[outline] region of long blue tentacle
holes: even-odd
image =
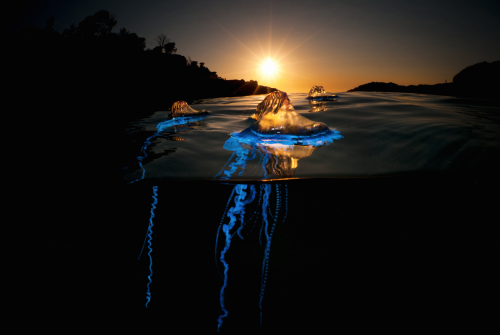
[[[268,219],[267,218],[267,210],[269,203],[269,197],[271,190],[271,185],[264,185],[265,184],[261,185],[261,187],[264,191],[262,206],[262,222],[261,229],[259,235],[259,241],[260,245],[262,245],[262,241],[261,237],[264,226],[265,225],[267,226]]]
[[[256,214],[255,221],[254,219],[253,224],[249,231],[248,231],[246,235],[248,236],[252,231],[259,219],[259,211],[262,200],[262,188],[260,188],[259,194],[259,198],[258,203],[255,210],[254,214]],[[252,217],[246,222],[248,222],[253,218],[253,214]],[[240,237],[242,236],[241,234]]]
[[[227,215],[230,219],[230,223],[222,225],[222,229],[225,234],[226,238],[226,243],[221,255],[220,259],[224,266],[224,283],[221,289],[220,294],[220,302],[223,313],[219,316],[218,321],[218,331],[223,323],[223,318],[227,316],[228,312],[224,303],[225,289],[227,285],[228,271],[228,264],[225,259],[225,255],[229,249],[231,243],[231,239],[232,235],[230,231],[235,225],[237,220],[237,216],[244,212],[244,201],[246,194],[245,190],[247,187],[247,185],[236,185],[235,188],[237,194],[235,197],[235,205],[229,209]]]
[[[137,156],[137,160],[140,167],[143,171],[141,178],[139,178],[129,182],[129,184],[132,183],[136,182],[140,180],[144,179],[145,175],[145,170],[142,164],[142,160],[146,158],[147,156],[147,151],[146,151],[148,147],[151,143],[151,140],[159,134],[159,132],[157,132],[145,140],[144,144],[141,149],[140,151],[142,155],[143,156],[139,155]]]
[[[148,277],[149,281],[147,285],[147,294],[146,298],[147,300],[146,304],[147,308],[149,303],[151,298],[150,285],[151,284],[153,271],[152,270],[152,258],[151,254],[152,250],[152,233],[153,233],[152,229],[153,227],[154,209],[156,209],[158,190],[158,186],[153,186],[153,201],[151,211],[151,216],[149,221],[148,236],[149,236],[148,245],[149,252],[148,253],[150,260],[150,264],[149,268],[150,270],[150,274]]]
[[[235,188],[233,188],[232,192],[229,198],[227,203],[217,231],[215,247],[215,261],[217,269],[222,279],[222,275],[218,266],[217,258],[217,254],[218,240],[220,229],[221,227],[227,212],[228,207],[235,191]]]
[[[265,287],[267,279],[269,262],[269,258],[271,247],[272,236],[278,219],[278,215],[280,208],[280,189],[278,184],[276,184],[276,199],[277,197],[275,212],[274,220],[270,232],[269,232],[267,219],[266,222],[265,232],[266,236],[266,244],[264,257],[262,267],[261,288],[259,304],[260,312],[260,328],[262,334],[262,302],[264,297]]]
[[[285,184],[285,195],[284,199],[285,205],[285,211],[284,215],[283,222],[284,223],[286,219],[288,211],[288,193],[287,184]]]
[[[255,199],[256,193],[255,185],[250,185],[250,195],[244,203],[244,206],[250,203]],[[244,210],[241,214],[241,219],[240,217],[241,223],[241,224],[237,231],[237,232],[241,239],[245,239],[244,238],[241,233],[241,231],[246,223],[245,221],[244,223],[244,212],[245,214]],[[252,216],[252,218],[255,213],[255,210]]]
[[[214,179],[221,174],[224,170],[227,164],[231,161],[235,154],[234,151],[231,156],[220,171],[213,177]]]

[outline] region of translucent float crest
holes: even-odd
[[[197,111],[193,109],[184,101],[176,101],[178,102],[174,102],[171,108],[171,116],[174,118],[181,116],[191,116],[204,114],[208,113],[208,112],[204,110],[200,111]]]
[[[272,113],[276,113],[281,110],[286,111],[290,110],[294,110],[286,93],[278,90],[269,94],[261,103],[259,103],[256,109],[256,113],[250,117],[258,121],[265,115]]]
[[[339,97],[336,95],[327,93],[323,87],[324,86],[312,86],[312,87],[309,92],[307,99],[316,100],[335,100]]]
[[[321,96],[322,95],[326,93],[326,92],[323,87],[324,86],[312,86],[312,88],[310,90],[308,95],[311,97]]]

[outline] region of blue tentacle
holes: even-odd
[[[217,254],[218,240],[220,229],[221,227],[227,212],[228,207],[233,196],[235,191],[235,189],[234,187],[226,205],[225,210],[221,219],[221,221],[217,230],[216,240],[215,249],[215,260],[217,268],[218,271],[222,279],[222,275],[220,272],[218,265],[217,258]]]
[[[230,208],[227,214],[230,219],[230,223],[222,225],[222,229],[226,236],[226,244],[222,252],[220,257],[221,261],[224,265],[224,283],[221,289],[220,294],[220,302],[223,313],[219,316],[218,321],[218,328],[219,330],[223,322],[223,318],[229,315],[224,302],[225,289],[227,285],[228,271],[228,264],[225,259],[225,255],[229,249],[231,242],[231,235],[230,231],[235,225],[237,220],[237,216],[244,210],[244,199],[246,195],[245,189],[247,188],[247,185],[242,185],[240,184],[235,186],[235,189],[237,194],[235,197],[235,206]]]
[[[154,209],[156,209],[157,200],[158,190],[158,186],[154,186],[153,189],[153,201],[151,211],[151,216],[149,221],[148,236],[149,236],[148,245],[149,252],[148,253],[150,260],[150,264],[149,268],[150,270],[150,274],[148,277],[149,281],[147,285],[147,293],[146,300],[147,298],[146,307],[147,307],[151,299],[150,284],[151,284],[153,271],[152,270],[152,258],[151,254],[152,250],[152,233],[153,233],[152,229],[153,227]]]

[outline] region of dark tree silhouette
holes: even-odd
[[[174,42],[170,42],[164,45],[164,51],[166,54],[170,54],[178,52],[177,51],[177,47],[176,49],[175,44]]]
[[[177,49],[174,42],[170,42],[170,39],[164,34],[159,34],[154,40],[157,42],[158,46],[153,49],[155,52],[159,52],[167,54],[177,53]]]
[[[104,10],[101,10],[93,15],[86,17],[79,25],[80,30],[86,34],[91,35],[102,36],[111,33],[112,29],[116,26],[117,22],[115,16]]]
[[[146,43],[146,39],[137,36],[137,34],[128,32],[125,28],[122,28],[117,35],[119,43],[117,43],[122,53],[131,52],[140,52],[144,50]]]
[[[160,34],[154,39],[158,44],[159,47],[163,49],[168,42],[170,42],[170,41],[165,34]]]

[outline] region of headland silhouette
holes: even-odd
[[[489,62],[481,62],[466,68],[453,77],[453,81],[449,83],[441,83],[433,85],[411,85],[405,86],[396,84],[392,82],[387,83],[383,82],[373,82],[361,85],[347,92],[358,91],[398,92],[407,93],[413,93],[452,96],[463,98],[483,98],[500,100],[500,82],[498,79],[500,76],[500,61]]]

